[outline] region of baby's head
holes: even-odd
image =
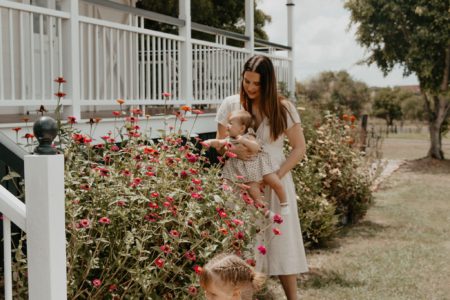
[[[253,123],[253,120],[251,115],[248,111],[244,110],[240,110],[238,111],[234,111],[229,115],[228,120],[228,124],[227,128],[228,130],[229,136],[234,137],[244,134],[247,132],[248,128],[252,127]]]
[[[241,299],[241,295],[251,296],[253,293],[261,288],[265,281],[265,276],[262,274],[254,271],[252,267],[236,255],[230,254],[220,254],[214,258],[204,266],[203,270],[200,276],[200,283],[205,291],[206,300],[234,300]]]

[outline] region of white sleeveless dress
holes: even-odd
[[[262,220],[263,223],[270,224],[265,231],[258,234],[256,238],[255,253],[257,271],[262,272],[271,276],[303,273],[308,271],[305,252],[301,232],[297,206],[297,196],[290,171],[282,179],[285,189],[291,213],[287,216],[283,216],[283,224],[275,224],[271,219],[266,219]],[[257,138],[264,142],[265,151],[270,155],[272,162],[277,170],[285,160],[283,150],[284,134],[275,141],[271,140],[268,120],[264,119],[260,125],[256,132]],[[235,95],[227,98],[223,101],[217,113],[216,121],[226,127],[228,116],[232,111],[242,109],[240,105],[239,95]],[[279,214],[280,210],[279,201],[274,191],[266,187],[264,195],[264,200],[269,206],[271,211]],[[288,121],[288,129],[294,125],[301,122],[297,111],[294,105],[289,101],[288,108],[290,114],[287,119]],[[266,254],[264,255],[257,249],[260,245],[266,247]],[[281,235],[274,235],[272,229],[276,227],[281,231]]]

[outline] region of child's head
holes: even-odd
[[[234,137],[238,135],[241,135],[247,132],[248,128],[252,127],[253,121],[251,114],[247,111],[243,110],[238,110],[240,111],[234,111],[229,115],[228,120],[228,124],[227,128],[228,130],[229,136]]]
[[[200,276],[200,283],[205,291],[205,295],[208,300],[232,300],[241,299],[241,294],[251,294],[261,288],[265,280],[265,276],[262,274],[254,271],[252,267],[236,255],[230,254],[220,254],[214,258],[203,267],[203,270]]]

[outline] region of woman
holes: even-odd
[[[242,77],[240,94],[226,98],[221,105],[217,113],[216,120],[218,124],[217,138],[222,139],[226,137],[227,118],[230,112],[244,108],[251,113],[255,121],[255,130],[258,138],[264,143],[265,151],[269,152],[273,161],[278,167],[277,175],[281,178],[285,188],[290,213],[282,215],[283,222],[276,227],[282,232],[275,237],[271,226],[257,237],[257,246],[264,246],[266,250],[265,255],[261,254],[265,251],[256,251],[257,271],[263,272],[271,276],[278,276],[288,300],[297,299],[297,274],[308,271],[297,211],[297,206],[295,188],[290,171],[303,157],[305,153],[305,142],[299,116],[294,105],[278,96],[275,75],[273,65],[270,59],[264,56],[257,55],[252,57],[245,63]],[[275,193],[266,186],[264,196],[264,200],[271,212],[280,213],[281,208]],[[251,159],[253,154],[242,148],[236,147],[235,153],[242,159]],[[286,159],[283,152],[283,141],[286,136],[292,148]],[[263,222],[272,222],[270,217]]]

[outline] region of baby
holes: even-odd
[[[252,153],[257,153],[256,158],[249,160],[243,160],[236,158],[229,158],[225,163],[223,170],[223,177],[233,182],[239,177],[244,178],[245,184],[249,186],[248,192],[255,202],[261,203],[260,183],[262,181],[273,189],[277,196],[280,202],[281,210],[281,215],[287,215],[289,211],[284,187],[280,179],[276,173],[276,169],[271,160],[269,154],[265,151],[258,141],[252,127],[253,123],[253,119],[250,113],[244,110],[239,110],[231,113],[228,119],[227,131],[229,137],[226,139],[211,139],[204,142],[220,151],[229,144],[235,145],[240,144],[247,148]]]

